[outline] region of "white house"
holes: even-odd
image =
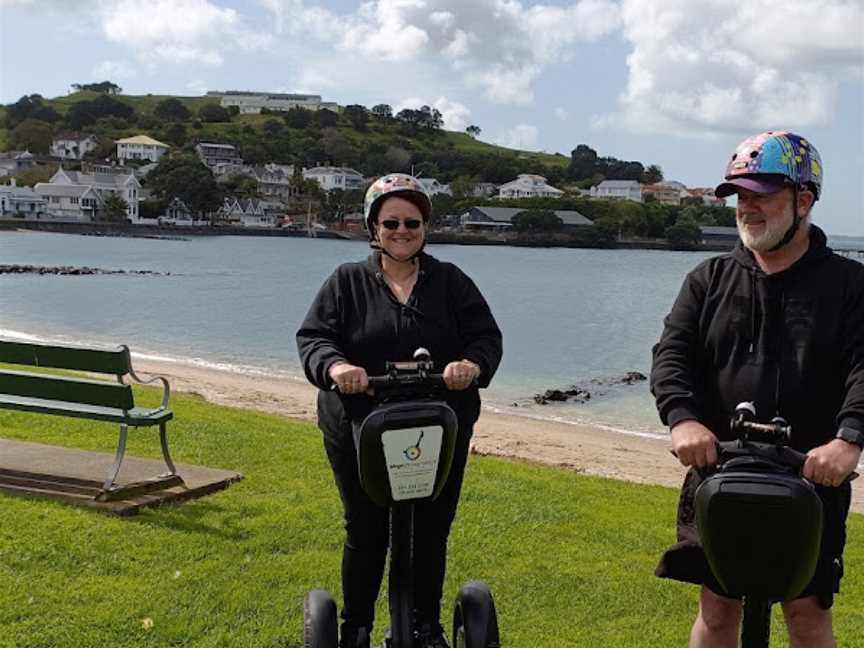
[[[71,159],[78,160],[82,159],[85,154],[95,150],[98,146],[98,140],[95,134],[82,135],[84,134],[66,132],[68,133],[62,133],[53,138],[52,144],[50,150],[50,154],[55,157],[62,159]]]
[[[419,182],[424,188],[430,197],[440,194],[451,196],[453,195],[449,184],[441,184],[437,179],[431,178],[418,178]]]
[[[364,179],[362,175],[354,169],[339,167],[322,167],[307,168],[302,171],[304,179],[316,181],[324,191],[330,191],[335,189],[350,190],[362,190],[364,183]]]
[[[47,200],[35,193],[31,187],[18,187],[13,177],[10,185],[0,185],[0,218],[12,217],[30,219],[38,219],[47,212]]]
[[[217,219],[223,222],[244,227],[255,227],[272,228],[276,226],[276,218],[268,210],[269,204],[264,201],[252,199],[239,200],[232,198],[225,198],[223,206],[217,211]]]
[[[294,165],[281,165],[273,163],[269,163],[261,167],[254,169],[253,175],[258,183],[258,190],[261,195],[281,200],[285,200],[298,195],[299,190],[293,181],[294,175]]]
[[[642,186],[642,194],[643,200],[648,196],[653,196],[656,201],[662,204],[673,205],[680,205],[681,199],[690,195],[686,186],[682,183],[675,181],[664,181]]]
[[[128,204],[127,215],[128,220],[133,223],[139,222],[139,205],[141,185],[135,175],[125,170],[114,167],[94,165],[88,169],[91,173],[72,171],[61,168],[54,174],[48,183],[40,183],[35,186],[37,193],[43,194],[43,188],[47,186],[56,185],[91,188],[98,200],[97,208],[101,208],[106,197],[110,194],[115,194],[121,197]],[[52,204],[49,199],[49,212]]]
[[[34,188],[34,192],[46,201],[45,214],[40,220],[50,220],[66,222],[89,222],[93,221],[101,201],[95,190],[90,186],[75,184],[67,184],[37,183]]]
[[[548,184],[545,177],[532,174],[519,174],[516,180],[504,184],[499,187],[499,193],[497,197],[501,199],[508,199],[542,197],[547,197],[556,198],[562,196],[565,192]]]
[[[638,181],[632,180],[604,180],[598,185],[591,188],[591,197],[598,198],[628,200],[638,202],[642,202],[642,186]]]
[[[218,164],[223,164],[242,165],[243,161],[237,148],[232,144],[201,142],[194,147],[200,160],[207,166],[212,169]]]
[[[720,198],[716,197],[713,187],[699,187],[695,188],[690,188],[687,190],[689,195],[693,197],[701,198],[703,204],[710,206],[725,206],[726,202],[725,198]]]
[[[207,95],[221,98],[221,106],[227,108],[233,106],[237,106],[241,114],[259,114],[264,108],[275,111],[287,111],[293,108],[302,108],[312,110],[328,109],[336,112],[340,107],[334,102],[323,102],[321,96],[308,94],[294,94],[239,91],[209,91]]]
[[[16,175],[33,167],[35,163],[34,157],[28,150],[23,151],[12,151],[0,152],[0,176],[11,175]]]
[[[145,135],[138,135],[133,137],[117,140],[117,158],[122,164],[127,160],[148,160],[152,162],[158,162],[162,156],[166,154],[170,148],[170,146]]]

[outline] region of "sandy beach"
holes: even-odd
[[[509,457],[564,467],[582,473],[642,483],[678,487],[681,483],[685,470],[670,453],[668,441],[619,432],[588,425],[577,425],[484,411],[475,428],[471,451],[477,454]],[[133,361],[137,372],[168,377],[173,391],[196,393],[212,402],[313,421],[315,417],[316,388],[298,380],[246,374],[172,363],[137,360]],[[864,477],[853,483],[853,510],[864,513]]]

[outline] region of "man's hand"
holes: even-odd
[[[366,392],[369,387],[368,377],[365,369],[343,362],[338,362],[331,366],[328,373],[331,379],[342,394],[353,394]]]
[[[695,420],[686,420],[678,423],[671,429],[672,449],[683,466],[703,467],[716,465],[718,460],[717,449],[717,437],[706,427]]]
[[[802,476],[814,483],[826,486],[839,486],[857,466],[861,456],[861,450],[856,446],[841,439],[834,439],[828,443],[810,450],[807,454],[807,458],[802,471]]]
[[[478,365],[468,360],[460,360],[446,365],[443,373],[443,377],[445,384],[449,390],[463,390],[469,387],[480,375],[480,369]]]

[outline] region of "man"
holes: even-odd
[[[813,482],[823,503],[824,521],[821,553],[814,578],[799,598],[782,604],[792,648],[835,647],[830,608],[839,589],[850,487],[842,482],[858,465],[864,445],[864,265],[835,254],[827,247],[825,234],[811,223],[811,210],[822,188],[822,168],[818,152],[807,140],[793,133],[774,131],[751,137],[740,144],[727,167],[725,181],[716,188],[718,198],[738,194],[736,217],[740,240],[732,252],[703,262],[687,276],[654,349],[651,386],[662,421],[671,428],[672,447],[682,464],[691,468],[684,482],[678,513],[678,543],[663,555],[656,575],[702,585],[699,611],[690,636],[691,648],[736,646],[742,610],[740,600],[728,597],[710,571],[695,528],[693,500],[700,478],[694,469],[717,464],[717,440],[730,440],[729,422],[737,402],[752,401],[763,416],[784,416],[792,426],[791,446],[807,454],[802,476]]]

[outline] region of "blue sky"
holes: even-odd
[[[826,171],[824,193],[813,219],[831,233],[864,236],[864,4],[859,0],[550,0],[373,0],[365,3],[323,0],[0,0],[0,102],[9,103],[31,92],[50,97],[66,94],[72,83],[112,80],[130,94],[200,95],[208,90],[234,89],[315,93],[344,105],[388,103],[397,108],[430,104],[443,111],[446,127],[460,131],[470,124],[481,126],[483,140],[521,148],[568,154],[578,143],[588,144],[600,154],[661,165],[666,177],[697,187],[717,184],[738,140],[767,129],[789,129],[806,135],[820,150]]]

